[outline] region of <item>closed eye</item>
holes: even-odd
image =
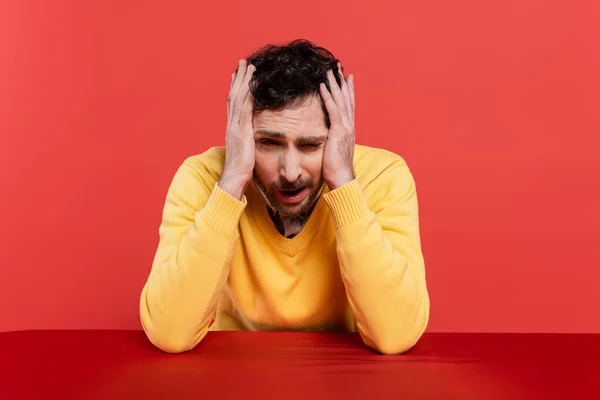
[[[267,146],[277,146],[279,143],[275,141],[267,139],[262,139],[258,142],[262,145]]]

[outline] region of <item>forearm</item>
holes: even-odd
[[[179,352],[189,350],[198,344],[206,334],[221,292],[229,273],[229,267],[237,239],[237,227],[243,206],[222,191],[217,189],[204,209],[196,213],[193,222],[186,231],[182,231],[181,237],[168,239],[177,243],[157,252],[153,267],[140,299],[140,313],[143,327],[151,341],[158,347],[169,352]]]
[[[425,281],[423,261],[418,241],[403,239],[401,234],[384,232],[375,215],[369,211],[362,199],[357,185],[350,184],[344,187],[341,192],[332,194],[329,199],[337,231],[336,235],[337,249],[342,278],[344,282],[348,300],[356,318],[358,329],[365,343],[383,353],[401,353],[412,347],[421,336],[428,322],[429,314],[429,299]]]
[[[412,347],[421,336],[428,322],[429,306],[429,299],[422,277],[418,276],[416,269],[401,252],[393,248],[389,240],[382,234],[381,229],[375,221],[359,224],[339,234],[341,244],[339,249],[341,273],[346,289],[348,299],[356,317],[358,330],[367,344],[384,353],[401,353]]]

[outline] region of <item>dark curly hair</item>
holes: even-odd
[[[268,44],[247,57],[248,63],[254,65],[256,69],[250,83],[250,89],[254,99],[254,111],[269,110],[279,110],[292,106],[299,105],[309,97],[316,94],[320,99],[325,118],[325,127],[330,128],[330,120],[324,104],[319,94],[319,87],[321,82],[325,83],[328,89],[327,69],[333,69],[337,83],[341,86],[341,79],[337,71],[338,61],[330,51],[304,39],[298,39],[288,43],[280,45]]]

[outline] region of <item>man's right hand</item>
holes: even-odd
[[[226,147],[226,158],[223,172],[217,185],[236,199],[241,199],[247,185],[252,178],[255,161],[255,145],[252,121],[253,117],[253,97],[249,89],[249,82],[255,70],[255,66],[247,64],[247,60],[240,60],[237,71],[233,74],[227,104],[228,108],[227,112]]]

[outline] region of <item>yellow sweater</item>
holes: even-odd
[[[176,173],[167,194],[160,229],[160,240],[150,274],[141,294],[140,309],[142,326],[151,342],[166,352],[180,352],[192,349],[204,338],[208,330],[263,330],[358,331],[367,345],[384,354],[402,353],[413,346],[426,328],[429,317],[429,299],[420,244],[417,197],[413,177],[403,159],[389,151],[356,145],[354,157],[355,180],[330,192],[326,186],[302,232],[290,239],[281,235],[270,218],[264,199],[252,183],[240,202],[216,185],[225,163],[224,147],[215,147],[185,160]]]

